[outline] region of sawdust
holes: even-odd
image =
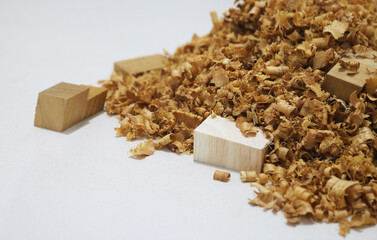
[[[114,73],[103,85],[108,89],[107,112],[119,118],[120,127],[116,129],[118,136],[125,136],[129,140],[144,136],[151,139],[131,151],[136,155],[150,155],[157,149],[165,147],[177,153],[191,153],[193,149],[193,130],[205,118],[214,113],[236,121],[245,135],[252,135],[254,126],[261,128],[267,137],[272,140],[271,150],[266,156],[264,168],[262,174],[240,173],[248,181],[257,181],[253,184],[257,189],[257,198],[250,200],[253,204],[276,211],[283,211],[289,223],[299,223],[303,217],[325,222],[338,222],[343,236],[352,228],[376,224],[377,214],[377,173],[376,162],[377,142],[376,138],[377,122],[377,85],[375,79],[367,80],[366,93],[351,95],[349,104],[322,90],[321,84],[327,71],[344,55],[352,50],[358,57],[375,58],[372,49],[376,49],[377,33],[377,22],[376,5],[363,0],[320,1],[316,0],[303,1],[277,0],[259,1],[249,0],[244,2],[236,1],[236,8],[230,8],[220,20],[215,13],[210,13],[214,27],[210,33],[202,37],[194,35],[192,41],[177,49],[174,55],[168,55],[169,61],[165,69],[153,70],[138,76],[122,76]],[[344,62],[344,66],[357,70],[354,64]]]

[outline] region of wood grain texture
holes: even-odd
[[[99,111],[103,108],[106,96],[106,89],[82,85],[77,85],[63,82],[39,93],[36,109],[34,125],[40,127],[61,132],[78,122]]]
[[[377,69],[377,62],[372,59],[366,58],[361,58],[350,55],[343,57],[342,60],[347,61],[355,61],[360,62],[360,66],[356,74],[346,74],[348,73],[346,68],[341,67],[339,62],[328,72],[323,82],[322,87],[325,91],[327,91],[331,94],[336,96],[341,99],[348,102],[351,94],[356,91],[358,95],[365,85],[367,79],[377,76],[377,74],[371,74],[370,72]]]
[[[235,123],[227,119],[220,117],[213,118],[210,116],[197,127],[194,131],[194,160],[197,161],[229,169],[240,171],[254,170],[259,173],[261,170],[269,142],[260,129],[255,137],[246,138],[236,126]]]
[[[166,58],[162,55],[156,54],[158,55],[153,55],[147,56],[131,59],[126,60],[118,61],[114,63],[114,71],[118,73],[122,73],[124,77],[130,74],[132,75],[136,75],[141,73],[155,69],[163,68],[165,66],[166,62]]]

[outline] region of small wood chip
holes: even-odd
[[[216,170],[214,174],[213,179],[216,180],[224,182],[230,181],[229,180],[231,176],[232,175],[228,172],[220,171],[221,170]]]
[[[258,178],[257,177],[257,173],[254,171],[241,171],[240,173],[240,177],[242,182],[256,182]]]

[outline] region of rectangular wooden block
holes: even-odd
[[[253,170],[259,173],[261,170],[269,142],[260,129],[255,137],[246,138],[236,126],[235,123],[227,119],[220,117],[213,118],[210,116],[194,130],[194,160],[197,161],[238,171],[242,171]]]
[[[155,69],[163,68],[165,66],[167,59],[162,55],[157,54],[157,55],[146,56],[137,58],[119,61],[115,62],[114,65],[114,71],[118,73],[122,73],[124,77],[125,76],[129,75],[135,75],[149,71]]]
[[[106,96],[107,89],[91,87],[92,86],[76,85],[63,82],[39,93],[35,116],[34,125],[36,126],[58,131],[63,131],[76,123],[97,112],[103,108]]]
[[[331,94],[336,96],[341,99],[348,102],[351,95],[355,90],[357,94],[360,93],[364,86],[365,86],[366,80],[372,77],[376,77],[376,74],[372,74],[371,72],[377,69],[377,64],[374,59],[364,58],[357,58],[353,56],[349,55],[341,59],[347,61],[355,61],[360,62],[360,66],[358,70],[355,74],[348,74],[347,69],[341,66],[339,62],[328,72],[326,76],[322,85],[322,88],[327,91]]]

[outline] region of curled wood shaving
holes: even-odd
[[[265,70],[265,73],[271,75],[281,75],[285,73],[289,70],[289,67],[285,66],[267,66]]]
[[[354,61],[347,61],[340,59],[342,60],[339,60],[340,65],[345,68],[347,68],[350,72],[351,73],[353,74],[357,72],[360,66],[360,62]]]
[[[358,214],[353,216],[351,221],[350,223],[351,227],[359,227],[369,225],[375,225],[377,222],[377,221],[376,217],[371,216],[370,212],[366,212],[364,213],[358,213]]]
[[[131,153],[137,156],[147,156],[152,155],[155,151],[155,145],[152,139],[147,141],[143,142],[136,146],[135,148],[131,149]]]
[[[328,32],[332,34],[332,35],[336,40],[344,36],[344,34],[347,29],[349,25],[347,22],[341,22],[337,20],[335,20],[329,25],[324,28],[324,32]]]
[[[216,180],[224,182],[230,181],[229,180],[231,176],[232,175],[228,172],[220,171],[221,170],[216,170],[214,173],[213,179]]]
[[[161,138],[156,141],[155,142],[154,144],[156,149],[161,149],[169,144],[173,141],[172,136],[172,134],[169,134]]]
[[[316,38],[312,39],[313,44],[315,45],[317,49],[325,49],[329,46],[329,42],[330,38],[331,37],[328,36],[324,37]]]
[[[327,71],[342,57],[353,51],[357,58],[376,58],[373,50],[377,50],[377,12],[373,4],[364,0],[290,1],[281,0],[261,1],[236,1],[236,6],[225,13],[221,20],[215,13],[211,13],[214,29],[208,34],[201,37],[194,35],[190,42],[178,48],[174,54],[168,54],[169,61],[164,69],[150,71],[140,75],[124,77],[118,74],[112,74],[110,79],[103,84],[108,90],[106,105],[107,112],[118,117],[120,126],[116,130],[117,136],[123,136],[130,140],[144,137],[151,138],[131,151],[138,155],[150,155],[156,149],[167,148],[176,153],[193,153],[193,131],[207,116],[215,114],[235,121],[237,125],[246,136],[253,127],[259,127],[272,143],[263,168],[263,173],[250,177],[259,195],[250,201],[254,204],[275,211],[282,211],[289,223],[299,223],[304,218],[311,218],[317,221],[340,223],[339,232],[343,236],[352,228],[375,224],[377,216],[377,169],[376,165],[377,147],[377,85],[371,68],[370,79],[366,81],[365,93],[352,93],[349,104],[322,90],[321,84]],[[344,62],[344,66],[357,70],[357,64]],[[239,173],[247,179],[249,173]]]
[[[372,95],[377,93],[377,78],[369,78],[371,79],[367,79],[366,82],[365,89],[367,93]]]
[[[276,105],[275,108],[277,111],[283,113],[286,117],[290,117],[290,116],[295,109],[296,111],[296,107],[289,104],[287,101],[283,100],[278,100]]]
[[[216,68],[212,71],[213,77],[213,81],[216,87],[222,87],[227,84],[229,83],[229,77],[227,76],[227,72],[222,68]]]
[[[330,66],[332,66],[335,61],[336,61],[338,57],[336,53],[333,49],[328,49],[325,51],[317,51],[314,56],[313,61],[313,68],[316,69],[325,69]]]
[[[184,123],[187,127],[192,128],[196,128],[203,120],[203,118],[202,117],[195,114],[189,112],[185,112],[177,110],[173,111],[173,116],[174,114],[177,123]]]
[[[369,58],[373,59],[376,58],[375,51],[370,47],[363,45],[357,44],[352,47],[353,52],[354,52],[356,57],[360,57]]]
[[[240,125],[239,127],[242,133],[245,137],[251,137],[256,136],[256,135],[258,131],[258,129],[256,127],[255,128],[253,123],[245,122],[241,124]]]
[[[328,193],[329,198],[336,204],[338,208],[344,208],[346,205],[346,199],[345,199],[348,194],[347,190],[348,191],[355,191],[355,189],[351,187],[358,185],[358,181],[354,181],[342,180],[334,176],[332,176],[328,181],[326,185],[325,189]]]
[[[263,185],[267,183],[269,180],[269,179],[268,175],[267,175],[263,173],[262,173],[258,175],[257,180],[258,183]]]
[[[240,173],[240,177],[242,182],[256,182],[257,180],[257,173],[254,171],[241,171]]]

